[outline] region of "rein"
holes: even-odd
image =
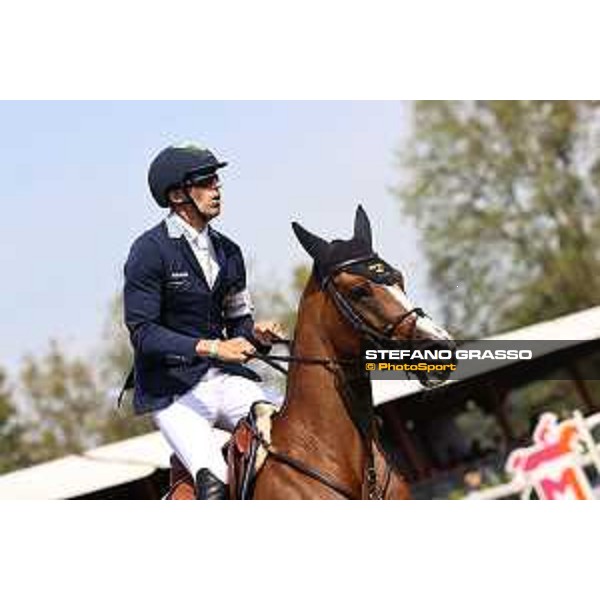
[[[284,453],[279,452],[274,449],[272,443],[266,441],[260,431],[250,424],[248,424],[254,436],[267,453],[267,455],[275,460],[291,467],[303,474],[317,481],[332,489],[339,494],[349,500],[354,499],[352,492],[326,475],[323,474],[307,465],[303,462]]]
[[[290,363],[296,363],[316,365],[322,365],[329,369],[335,365],[341,365],[352,366],[359,363],[359,359],[350,359],[344,360],[328,358],[314,357],[308,357],[285,355],[272,355],[258,353],[249,355],[249,359],[255,359],[260,360],[287,376],[288,370],[278,364],[279,362]],[[291,344],[290,340],[277,340],[277,343]]]
[[[356,499],[351,490],[328,476],[313,468],[301,461],[287,454],[274,450],[272,443],[266,441],[261,433],[252,425],[248,423],[254,437],[264,449],[269,457],[278,462],[285,464],[308,477],[317,481],[349,500]],[[367,482],[368,492],[367,498],[378,500],[383,499],[391,480],[391,466],[387,463],[384,483],[379,489],[377,486],[377,475],[373,464],[369,464],[365,471],[365,481]]]

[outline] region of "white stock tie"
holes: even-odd
[[[205,275],[209,287],[213,287],[215,276],[215,271],[213,268],[213,261],[208,246],[208,239],[205,237],[196,237],[195,244],[198,251],[198,255],[202,269]]]

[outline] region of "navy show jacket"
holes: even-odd
[[[124,305],[125,319],[134,351],[134,393],[133,404],[136,414],[160,410],[173,402],[175,396],[185,393],[198,382],[211,366],[259,381],[260,377],[255,372],[240,364],[225,363],[196,355],[196,346],[200,339],[219,339],[245,337],[256,344],[252,334],[254,323],[249,306],[244,260],[239,247],[232,241],[209,226],[208,231],[220,270],[211,290],[189,243],[179,228],[169,218],[140,236],[132,245],[125,267]]]

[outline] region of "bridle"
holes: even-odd
[[[349,301],[340,292],[333,282],[333,278],[350,266],[361,264],[378,258],[376,254],[369,255],[349,260],[338,265],[333,272],[324,279],[323,284],[323,288],[327,291],[342,315],[365,340],[376,346],[384,346],[393,341],[393,333],[403,322],[413,314],[419,317],[427,317],[425,311],[419,306],[405,312],[389,323],[380,331],[375,328],[353,308]]]
[[[342,367],[354,368],[358,375],[357,379],[364,381],[365,375],[360,368],[362,363],[361,359],[337,359],[322,357],[311,357],[294,355],[286,356],[276,356],[259,353],[251,355],[287,375],[287,370],[277,363],[282,362],[322,366],[333,373],[346,408],[363,441],[367,458],[363,475],[363,488],[367,493],[360,498],[375,499],[383,499],[391,479],[391,466],[387,463],[383,485],[378,484],[374,460],[373,445],[377,439],[372,400],[369,405],[367,422],[355,416],[353,408],[357,406],[357,396],[349,382],[347,374]],[[359,313],[339,290],[333,281],[336,275],[355,265],[359,265],[377,258],[376,254],[370,254],[339,263],[321,282],[321,288],[328,294],[343,317],[364,340],[377,347],[385,346],[392,342],[394,330],[413,314],[420,318],[426,316],[425,311],[419,307],[406,311],[385,326],[382,330],[378,330]],[[271,458],[292,468],[321,483],[343,497],[350,499],[354,497],[351,491],[328,476],[287,454],[277,451],[272,444],[266,441],[257,430],[253,434]],[[278,343],[292,344],[291,340],[279,338]]]
[[[342,262],[337,265],[334,270],[321,281],[321,288],[329,295],[344,318],[362,338],[377,347],[385,347],[394,341],[393,336],[394,331],[408,318],[413,314],[419,317],[428,317],[427,313],[420,307],[416,307],[403,313],[385,326],[382,330],[378,330],[356,311],[352,305],[339,290],[333,281],[336,275],[344,271],[351,266],[367,262],[378,258],[376,254],[370,254]],[[287,375],[287,370],[276,363],[298,363],[318,365],[329,367],[336,365],[345,366],[358,366],[361,362],[361,358],[351,359],[336,359],[321,357],[309,357],[294,355],[287,356],[283,355],[268,355],[260,353],[251,355]],[[292,345],[292,340],[278,337],[277,342],[283,344]]]

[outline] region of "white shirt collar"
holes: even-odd
[[[202,231],[198,231],[177,214],[172,212],[167,217],[169,230],[178,230],[179,235],[183,235],[187,238],[189,242],[200,248],[208,248],[209,241],[208,234],[208,227],[205,227]]]

